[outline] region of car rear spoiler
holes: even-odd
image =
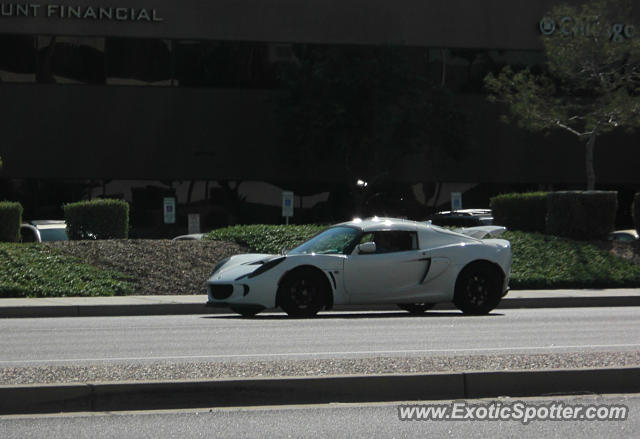
[[[468,236],[479,239],[488,238],[494,238],[499,236],[503,234],[507,229],[503,226],[478,226],[474,227],[469,227],[465,228],[453,229],[457,232]]]

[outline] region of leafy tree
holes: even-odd
[[[284,92],[278,102],[278,112],[283,134],[283,154],[291,160],[294,167],[303,170],[301,174],[311,179],[317,163],[330,163],[352,188],[358,179],[368,183],[359,190],[357,204],[361,207],[367,202],[367,198],[377,195],[375,186],[389,180],[393,171],[402,159],[414,154],[428,153],[435,147],[444,149],[454,155],[460,152],[466,137],[465,116],[453,106],[448,90],[432,83],[427,77],[424,65],[424,51],[390,46],[332,46],[300,45],[295,47],[297,62],[289,64],[281,73]]]
[[[640,125],[640,39],[633,35],[634,27],[630,21],[633,17],[630,0],[592,0],[580,7],[563,5],[555,7],[546,19],[545,34],[542,39],[547,60],[546,72],[535,74],[527,69],[515,72],[507,66],[497,77],[490,73],[485,79],[485,84],[490,93],[490,100],[506,103],[510,110],[511,116],[521,126],[530,130],[564,130],[578,137],[585,145],[585,164],[588,190],[595,189],[594,151],[597,137],[602,134],[621,128],[632,129]]]

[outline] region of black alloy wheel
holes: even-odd
[[[307,268],[302,268],[294,271],[285,278],[280,286],[278,295],[281,308],[290,316],[295,317],[312,317],[325,306],[327,295],[327,281],[323,278],[321,273],[313,269]]]
[[[490,264],[485,262],[477,262],[466,267],[460,274],[456,283],[454,297],[454,303],[463,313],[475,315],[487,314],[499,304],[502,295],[501,292],[502,280],[499,272],[497,268]]]

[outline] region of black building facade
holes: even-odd
[[[50,3],[7,1],[0,3],[0,155],[4,160],[1,179],[130,180],[240,180],[290,182],[311,171],[288,167],[278,153],[278,128],[274,113],[274,97],[279,93],[278,64],[292,61],[292,49],[298,44],[367,46],[396,45],[420,58],[426,75],[454,90],[459,107],[469,114],[470,147],[463,157],[453,160],[445,157],[429,162],[408,160],[395,171],[394,178],[406,182],[437,182],[582,185],[585,180],[582,144],[567,134],[533,134],[499,122],[501,108],[487,102],[481,84],[485,74],[506,64],[535,66],[544,62],[540,42],[540,22],[557,1],[545,0],[428,0],[212,0],[128,0],[124,3],[107,0],[54,1]],[[601,137],[596,148],[596,171],[599,184],[640,188],[638,135],[622,132]],[[312,172],[320,184],[345,180],[329,163],[316,163]]]

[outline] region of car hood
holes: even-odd
[[[262,254],[243,254],[232,256],[214,273],[210,276],[210,280],[233,279],[243,276],[252,272],[265,263],[273,259],[283,257],[282,255]]]

